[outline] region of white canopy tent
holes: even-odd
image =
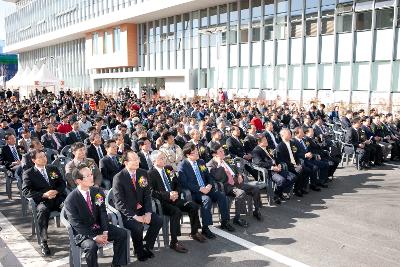
[[[22,69],[22,68],[19,70],[18,71],[14,77],[7,82],[7,87],[13,88],[18,87],[22,85],[22,82],[25,76],[26,77],[31,71],[32,70],[28,67],[24,68],[26,69]]]
[[[34,86],[35,84],[37,74],[39,71],[39,70],[37,66],[38,65],[34,65],[31,71],[23,80],[24,80],[22,85],[29,86]]]
[[[48,68],[47,68],[45,64],[43,64],[39,71],[36,74],[34,80],[34,84],[36,84],[38,83],[43,86],[53,85],[54,86],[58,85],[60,81],[59,80],[56,76],[52,74]]]

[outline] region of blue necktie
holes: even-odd
[[[18,161],[19,159],[18,153],[17,152],[15,148],[16,147],[12,147],[12,149],[11,149],[14,159]]]
[[[172,190],[170,186],[169,182],[164,169],[162,169],[162,175],[164,184],[167,191],[167,192],[171,192]]]
[[[304,149],[307,150],[307,148],[304,143],[302,139],[301,142],[301,143]]]
[[[198,167],[196,161],[194,164],[193,162],[193,166],[192,164],[195,174],[196,178],[200,187],[201,189],[201,187],[205,187],[205,185],[202,178]]]

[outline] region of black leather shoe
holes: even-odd
[[[295,191],[294,194],[298,197],[303,197],[303,195],[302,191],[298,190],[299,191]]]
[[[309,192],[303,189],[301,189],[301,193],[304,195],[308,194]]]
[[[143,261],[141,262],[146,261],[147,261],[148,257],[145,255],[140,255],[142,256],[137,255],[138,262],[139,261]]]
[[[328,185],[320,183],[321,184],[317,184],[318,186],[324,188],[328,188]]]
[[[259,221],[263,220],[262,219],[262,216],[260,211],[253,211],[253,216]]]
[[[241,218],[234,218],[233,220],[233,224],[237,225],[241,227],[247,228],[249,225],[247,221]]]
[[[228,221],[226,222],[221,223],[221,229],[227,230],[229,232],[234,232],[235,230],[235,229]]]
[[[285,201],[289,199],[289,198],[285,196],[282,194],[280,194],[279,197],[282,201]]]
[[[41,251],[42,255],[47,256],[45,257],[50,256],[51,252],[47,244],[48,243],[43,242],[41,245]]]
[[[279,197],[278,196],[274,196],[273,200],[276,205],[280,205],[281,203],[281,201]]]
[[[310,188],[311,190],[319,192],[317,191],[321,191],[321,189],[315,185],[311,185]]]
[[[151,250],[146,247],[144,247],[143,252],[144,250],[144,255],[148,258],[154,258],[154,255],[151,251]]]
[[[209,239],[215,239],[216,237],[217,236],[208,229],[210,228],[207,228],[202,230],[202,235]]]
[[[111,266],[112,267],[121,267],[121,265],[117,265],[112,263]]]

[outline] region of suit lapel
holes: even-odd
[[[93,216],[90,212],[89,207],[88,209],[87,203],[85,198],[80,192],[77,188],[76,190],[77,197],[79,202],[80,200],[80,202],[83,207],[82,211],[83,210],[86,213],[88,218],[90,218],[93,222],[94,217]],[[92,201],[92,205],[93,207],[93,203]]]

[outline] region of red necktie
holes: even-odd
[[[234,185],[234,181],[233,177],[231,173],[227,167],[226,163],[223,164],[225,165],[223,165],[228,178],[228,182],[230,185]]]
[[[86,202],[88,207],[91,214],[93,215],[93,207],[92,207],[90,195],[89,191],[87,191],[86,194]]]
[[[135,189],[136,191],[136,175],[134,172],[133,175],[131,177],[132,182]]]

